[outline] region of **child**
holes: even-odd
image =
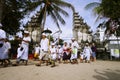
[[[40,48],[38,44],[36,44],[35,49],[34,58],[35,60],[39,58],[38,57],[40,53]]]
[[[80,54],[80,62],[83,63],[83,61],[85,58],[85,53],[82,51]]]
[[[55,67],[55,61],[57,57],[56,52],[57,52],[55,46],[54,42],[51,46],[50,51],[50,58],[52,62],[52,66],[50,67]]]
[[[60,63],[61,63],[61,59],[63,50],[62,49],[60,45],[58,45],[57,54],[57,58],[59,62]]]

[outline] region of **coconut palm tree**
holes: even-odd
[[[105,0],[101,0],[101,2],[93,2],[86,5],[85,9],[89,9],[93,8],[93,12],[98,15],[97,19],[95,20],[98,21],[98,19],[105,18],[103,17],[108,18],[108,22],[107,20],[105,24],[106,25],[106,29],[105,33],[106,33],[110,32],[108,33],[112,34],[116,31],[115,30],[119,30],[115,28],[120,28],[120,26],[117,26],[119,27],[115,26],[111,26],[112,23],[116,23],[112,25],[116,25],[117,22],[119,25],[120,25],[119,22],[120,24],[120,19],[119,21],[120,15],[119,16],[120,12],[120,8],[119,10],[120,4],[120,0],[115,0],[117,1],[113,0],[108,0],[110,1]],[[116,32],[118,33],[119,31]]]
[[[38,19],[39,22],[41,26],[41,30],[43,31],[45,23],[47,16],[50,16],[56,24],[59,29],[61,30],[59,24],[60,23],[64,25],[65,23],[65,21],[63,17],[62,16],[62,15],[66,17],[68,16],[68,14],[64,9],[64,8],[68,8],[72,9],[73,13],[74,12],[74,8],[71,4],[66,2],[62,0],[34,0],[29,3],[27,5],[26,11],[31,11],[35,10],[39,5],[41,7],[39,11],[40,11],[40,13]]]
[[[96,20],[94,21],[96,22],[100,19],[104,17],[105,17],[103,11],[103,9],[101,5],[101,2],[93,2],[88,4],[85,6],[85,8],[86,10],[91,9],[93,9],[93,12],[95,16],[97,16]]]

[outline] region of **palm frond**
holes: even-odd
[[[61,24],[65,25],[66,24],[64,20],[58,12],[57,10],[54,10],[55,15],[57,19],[61,22]]]
[[[100,5],[100,3],[98,2],[94,2],[87,4],[85,7],[86,10],[94,8]]]
[[[45,7],[43,7],[42,9],[41,7],[40,13],[38,17],[38,21],[41,25],[44,17],[43,15],[45,14]]]
[[[63,14],[64,16],[68,17],[69,15],[66,11],[56,5],[53,5],[53,6],[58,12]]]
[[[71,4],[61,0],[52,0],[55,2],[53,3],[59,6],[68,8],[72,9],[72,10],[74,14],[75,10],[74,6],[71,5]]]
[[[36,1],[38,2],[28,2],[26,3],[26,7],[24,11],[27,13],[28,12],[30,12],[34,10],[43,3],[40,1]]]
[[[59,25],[58,20],[53,12],[51,12],[51,15],[50,15],[56,24],[59,30],[61,30],[60,26]]]
[[[65,24],[65,22],[63,18],[61,16],[58,10],[56,10],[56,8],[50,5],[47,7],[47,12],[48,12],[50,16],[51,14],[49,13],[53,12],[56,17],[61,23],[61,24]]]

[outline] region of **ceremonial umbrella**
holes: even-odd
[[[47,29],[42,32],[42,33],[46,33],[51,34],[53,32],[47,28]]]

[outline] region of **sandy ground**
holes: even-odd
[[[0,80],[120,80],[120,61],[100,61],[100,60],[95,62],[89,63],[82,63],[71,65],[73,64],[61,64],[63,63],[59,64],[57,62],[57,66],[53,68],[52,68],[49,66],[45,66],[44,64],[40,67],[38,67],[34,65],[37,62],[29,60],[29,65],[27,66],[22,65],[14,67],[12,66],[6,67],[4,68],[0,67]]]

